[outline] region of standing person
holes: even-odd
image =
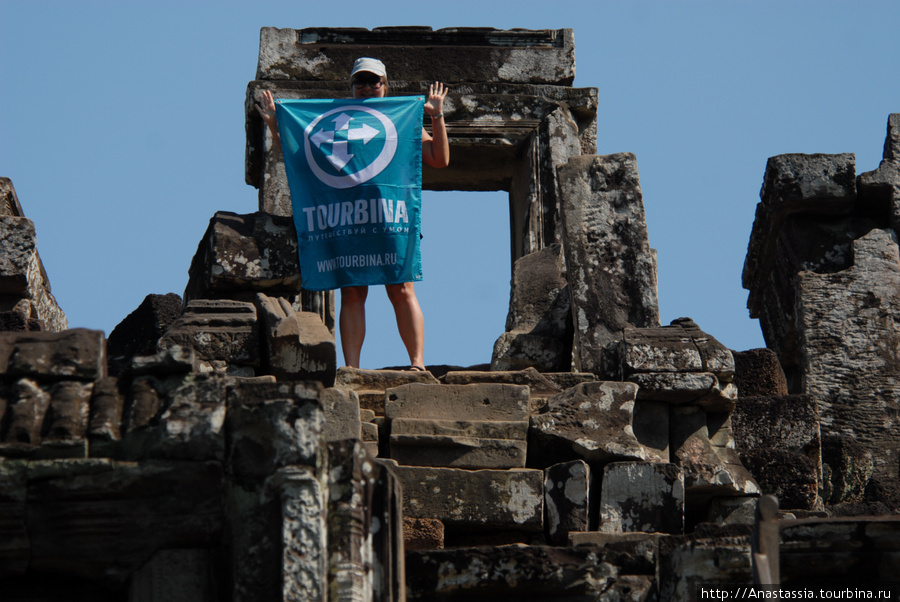
[[[384,285],[393,308],[400,335],[409,356],[411,370],[424,371],[424,317],[417,299],[413,282]],[[361,350],[366,331],[365,303],[369,286],[349,286],[341,288],[341,307],[339,322],[342,349],[346,365],[359,368]],[[432,122],[432,136],[423,127],[422,134],[422,157],[424,162],[435,168],[443,168],[449,164],[449,142],[443,115],[443,106],[448,90],[441,82],[430,84],[424,107]],[[381,98],[387,95],[388,88],[385,66],[380,60],[364,57],[355,61],[350,76],[351,93],[354,98]],[[280,137],[277,124],[274,97],[270,91],[263,91],[255,106],[271,132],[275,145],[280,148]]]

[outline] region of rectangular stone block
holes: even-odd
[[[348,439],[361,439],[361,424],[359,404],[359,398],[355,392],[328,388],[323,391],[321,398],[324,412],[325,422],[324,427],[326,440],[330,442]]]
[[[526,469],[470,471],[452,468],[432,468],[401,466],[390,466],[403,486],[403,515],[415,518],[435,518],[450,526],[473,527],[511,528],[526,531],[541,531],[543,527],[543,471]]]
[[[387,390],[385,411],[387,419],[402,418],[419,418],[453,420],[463,415],[467,420],[484,421],[518,421],[527,420],[529,411],[529,388],[523,385],[485,384],[467,385],[407,385]]]
[[[299,30],[265,27],[261,29],[257,79],[275,79],[347,81],[354,60],[361,56],[375,56],[385,62],[389,79],[399,81],[432,81],[436,78],[448,84],[456,82],[496,82],[571,85],[575,75],[574,38],[572,29],[550,30],[501,30],[486,28],[452,28],[433,30],[429,27],[381,27],[370,30],[359,28],[308,28]],[[417,47],[415,52],[410,52],[409,46]]]
[[[674,464],[635,462],[610,463],[604,470],[601,492],[599,530],[605,533],[640,532],[656,532],[674,534],[682,534],[684,527],[684,478],[680,467]]]
[[[61,332],[0,332],[0,374],[56,380],[81,380],[92,381],[105,377],[107,373],[106,354],[106,342],[102,331],[85,329],[72,329]]]
[[[590,372],[612,379],[618,378],[619,362],[609,356],[608,346],[619,340],[623,329],[631,327],[659,327],[656,261],[649,244],[636,157],[628,152],[604,156],[576,156],[557,168],[562,219],[565,236],[565,262],[571,295],[574,326],[575,368],[579,371]]]
[[[527,442],[523,440],[518,440],[426,435],[401,435],[391,434],[390,439],[390,457],[402,465],[465,468],[469,469],[490,468],[524,468],[526,464]]]
[[[587,462],[578,461],[553,465],[545,470],[545,502],[546,514],[545,521],[550,542],[556,545],[565,545],[570,532],[587,531],[590,527],[590,504],[591,472]]]
[[[322,392],[321,383],[242,383],[229,388],[225,427],[229,444],[226,450],[226,461],[235,475],[241,479],[263,479],[283,467],[299,465],[313,467],[321,466],[325,449],[324,414],[319,399]]]

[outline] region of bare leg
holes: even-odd
[[[415,293],[413,282],[394,284],[395,285],[386,285],[386,291],[394,309],[399,332],[402,340],[407,350],[412,366],[424,367],[424,318]]]
[[[365,285],[341,288],[341,309],[339,319],[340,335],[342,350],[344,356],[345,364],[350,367],[359,368],[361,349],[364,341],[366,330],[365,305],[368,289]]]

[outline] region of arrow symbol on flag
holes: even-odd
[[[362,140],[365,145],[379,134],[378,130],[366,124],[350,129],[350,122],[354,119],[345,113],[340,113],[333,121],[336,130],[327,133],[324,128],[317,131],[310,139],[319,149],[323,143],[332,143],[332,154],[327,157],[329,161],[336,169],[341,170],[353,159],[354,155],[349,152],[349,141]],[[346,139],[337,139],[336,135],[337,131],[347,131]]]

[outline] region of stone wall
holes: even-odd
[[[873,456],[875,475],[895,479],[900,472],[900,438],[895,427],[900,403],[900,333],[897,322],[899,260],[896,228],[900,199],[900,113],[889,116],[883,161],[877,170],[857,176],[854,155],[782,155],[769,159],[744,269],[744,285],[749,291],[750,316],[759,317],[768,348],[775,351],[788,376],[790,392],[810,395],[817,404],[823,436],[834,435],[856,439]]]

